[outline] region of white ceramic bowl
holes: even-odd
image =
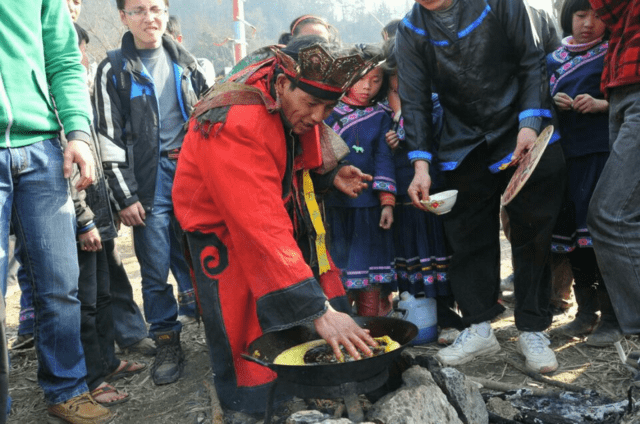
[[[444,214],[450,212],[456,201],[458,190],[448,190],[446,191],[430,195],[430,198],[421,202],[428,210],[438,215]]]

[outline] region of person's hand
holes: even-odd
[[[83,190],[91,185],[95,180],[95,164],[91,150],[88,144],[80,140],[69,140],[66,148],[64,152],[63,172],[64,178],[70,178],[73,170],[73,163],[79,164],[80,172],[80,178],[75,186],[78,191]]]
[[[101,238],[99,232],[97,228],[94,228],[89,231],[78,236],[80,246],[80,250],[92,252],[96,252],[102,249]]]
[[[382,207],[381,217],[379,225],[382,228],[386,230],[390,229],[393,223],[393,207],[389,205],[386,205]]]
[[[121,228],[122,221],[119,214],[114,214],[113,218],[115,227],[117,232],[119,232]]]
[[[414,162],[414,168],[415,172],[414,177],[408,189],[408,193],[414,206],[424,211],[429,211],[420,201],[423,200],[428,200],[431,181],[429,173],[429,163],[423,160],[418,160]]]
[[[358,348],[362,352],[367,356],[372,356],[373,354],[369,346],[378,346],[377,342],[370,336],[368,331],[358,326],[356,322],[348,315],[335,310],[329,305],[327,312],[320,317],[314,320],[315,329],[320,336],[332,347],[333,351],[337,358],[341,358],[342,354],[340,350],[340,345],[344,346],[347,352],[356,360],[361,358]]]
[[[607,111],[608,107],[608,102],[605,100],[594,99],[591,95],[585,93],[580,95],[576,96],[573,102],[573,109],[580,113],[586,114],[587,113],[602,113]]]
[[[562,111],[568,111],[572,109],[573,104],[574,100],[569,96],[565,93],[560,92],[555,95],[554,94],[553,100],[557,108]]]
[[[386,142],[390,149],[395,150],[398,146],[400,141],[399,137],[395,131],[391,130],[390,130],[385,134],[385,138]]]
[[[532,147],[537,138],[537,134],[535,130],[527,127],[520,128],[517,138],[517,143],[516,148],[513,154],[512,164],[517,164]]]
[[[365,174],[355,166],[349,165],[341,168],[336,175],[334,182],[334,186],[343,193],[352,198],[356,198],[361,192],[367,188],[367,183],[364,181],[372,181],[373,177],[369,174]]]
[[[124,225],[132,227],[133,226],[145,225],[144,222],[146,215],[144,209],[139,201],[137,201],[123,210],[119,211],[119,215],[120,219]]]

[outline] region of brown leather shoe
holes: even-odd
[[[65,402],[48,407],[48,412],[51,418],[56,418],[62,422],[74,424],[105,424],[111,422],[115,415],[106,408],[97,403],[88,392],[70,399]]]

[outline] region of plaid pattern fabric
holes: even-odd
[[[605,66],[603,72],[601,86],[602,91],[607,95],[607,89],[620,86],[640,83],[640,0],[589,0],[595,11],[605,23],[611,32],[609,47],[605,61]]]

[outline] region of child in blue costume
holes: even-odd
[[[374,176],[373,183],[354,200],[341,193],[331,193],[325,198],[326,216],[330,237],[330,250],[336,264],[343,272],[343,283],[351,298],[356,300],[357,312],[359,316],[383,316],[391,312],[392,306],[389,294],[396,289],[396,279],[393,267],[393,235],[390,229],[393,222],[393,207],[395,203],[396,184],[392,152],[385,142],[385,135],[392,125],[391,117],[379,103],[387,95],[388,79],[379,65],[373,69],[351,88],[325,121],[331,127],[341,136],[350,148],[350,152],[344,159],[364,172]],[[365,46],[357,49],[367,59],[383,56],[382,49],[372,46]]]
[[[598,320],[597,311],[601,312],[600,325],[587,340],[587,344],[598,346],[609,345],[623,338],[598,267],[586,221],[588,206],[595,187],[609,154],[608,104],[600,90],[600,81],[608,45],[604,24],[595,14],[587,0],[566,0],[562,8],[561,21],[564,32],[573,34],[563,39],[561,47],[547,56],[547,64],[550,77],[550,87],[559,118],[561,142],[566,159],[568,175],[568,191],[564,205],[555,228],[552,247],[553,252],[568,253],[574,276],[574,290],[578,307],[576,319],[556,329],[554,333],[570,336],[581,336],[592,333]]]
[[[408,292],[413,295],[436,298],[437,306],[437,318],[440,329],[438,340],[439,344],[451,344],[463,327],[461,318],[454,310],[455,302],[448,283],[447,274],[450,254],[446,241],[441,217],[432,213],[427,213],[412,206],[407,190],[414,174],[413,166],[408,157],[408,151],[404,142],[404,132],[400,101],[397,91],[397,72],[393,48],[395,40],[392,36],[385,44],[386,61],[385,70],[390,76],[389,100],[383,104],[395,123],[394,127],[386,134],[387,144],[393,149],[397,186],[397,200],[394,212],[394,222],[395,268],[397,275],[399,292]],[[442,126],[442,109],[437,96],[434,92],[432,96],[433,108],[433,127],[436,135],[440,133]],[[442,184],[436,165],[430,168],[434,193],[439,191]]]

